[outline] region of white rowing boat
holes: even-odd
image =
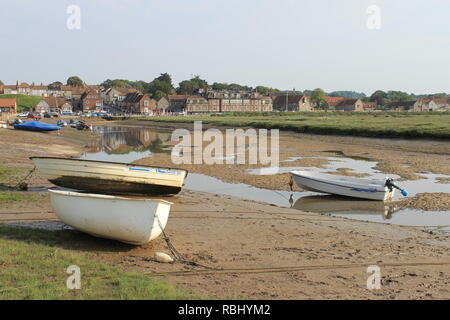
[[[167,201],[154,199],[137,199],[95,194],[85,194],[76,192],[53,190],[49,190],[51,198],[51,203],[54,210],[60,219],[66,224],[77,230],[87,233],[96,237],[106,238],[120,241],[131,244],[138,245],[146,243],[158,237],[162,232],[166,226],[170,210],[172,203]]]
[[[384,201],[392,199],[394,195],[395,189],[387,185],[388,179],[384,180],[374,180],[357,178],[338,175],[324,174],[320,174],[307,171],[292,171],[290,173],[297,185],[303,189],[315,192],[332,194],[373,200]]]
[[[187,174],[186,170],[180,169],[129,164],[123,163],[100,161],[47,157],[32,157],[31,159],[34,163],[38,172],[54,184],[62,187],[81,190],[95,193],[132,194],[175,194],[180,192]]]

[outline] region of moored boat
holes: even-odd
[[[173,168],[138,165],[114,162],[48,157],[31,157],[39,173],[44,176],[55,185],[67,188],[76,189],[94,193],[119,194],[176,194],[180,192],[187,174],[186,170]]]
[[[39,132],[48,131],[53,131],[60,130],[59,126],[55,124],[46,123],[38,121],[27,121],[29,122],[18,123],[13,125],[15,129],[21,130],[36,131],[41,131]]]
[[[338,175],[313,173],[309,171],[292,171],[290,173],[297,185],[303,189],[315,192],[332,194],[367,199],[372,200],[385,201],[393,198],[396,188],[399,189],[392,181],[391,179],[379,180],[364,179]],[[402,195],[407,195],[406,190],[402,190]]]
[[[130,244],[139,245],[146,243],[158,237],[163,231],[167,223],[172,203],[164,200],[152,199],[137,199],[97,194],[88,194],[75,192],[55,190],[49,190],[51,199],[52,206],[55,212],[62,221],[75,229],[89,234],[98,237],[116,240]]]

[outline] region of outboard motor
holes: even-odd
[[[386,178],[385,186],[388,187],[389,191],[392,191],[394,188],[400,190],[402,195],[406,197],[407,196],[409,195],[408,191],[397,186],[394,182],[392,178]]]

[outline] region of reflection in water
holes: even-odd
[[[94,127],[94,131],[99,133],[99,138],[95,141],[89,144],[81,159],[94,160],[114,161],[121,162],[131,162],[141,158],[150,156],[155,153],[170,153],[170,150],[166,144],[170,139],[171,135],[167,132],[156,132],[150,129],[131,127],[119,127],[100,126]]]
[[[301,197],[294,203],[292,207],[299,210],[330,214],[331,213],[338,214],[345,214],[349,215],[354,214],[372,214],[381,216],[384,219],[390,219],[397,209],[385,202],[365,200],[355,199],[345,197],[330,195],[320,195],[316,196],[307,196]]]

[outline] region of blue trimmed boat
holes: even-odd
[[[316,173],[309,171],[291,171],[290,173],[293,179],[299,187],[305,190],[322,193],[334,194],[337,195],[374,200],[385,201],[393,199],[395,189],[400,190],[403,196],[407,196],[408,192],[394,184],[392,179],[388,178],[381,180],[362,179],[358,178],[330,174]]]
[[[59,126],[55,124],[51,124],[37,121],[27,121],[29,122],[24,122],[20,124],[15,124],[13,125],[15,129],[21,130],[36,131],[42,132],[43,131],[53,131],[60,130]]]

